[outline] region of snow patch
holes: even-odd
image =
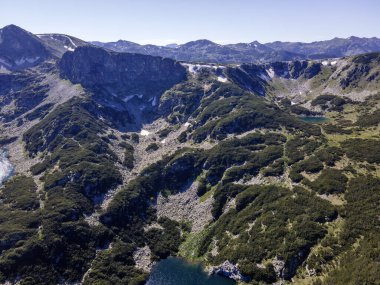
[[[2,65],[0,65],[0,73],[9,73],[9,70],[5,67]]]
[[[325,60],[323,62],[322,60],[322,65],[327,66],[328,65],[332,65],[333,66],[337,64],[337,61],[336,60],[329,62],[331,61]]]
[[[272,68],[268,68],[270,69],[266,70],[267,73],[270,78],[273,78],[275,74],[273,69]]]
[[[134,95],[130,95],[128,96],[127,96],[121,100],[125,101],[123,102],[127,102],[136,96]]]
[[[154,97],[152,103],[151,102],[152,106],[156,106],[157,104],[157,97]]]
[[[77,46],[72,40],[69,36],[64,35],[62,35],[68,39],[73,47],[77,48]]]
[[[147,136],[151,133],[149,131],[145,130],[141,130],[140,135],[145,136]]]
[[[122,99],[124,102],[128,102],[129,101],[135,97],[139,97],[137,98],[142,99],[143,95],[139,94],[135,94],[126,96]],[[148,100],[150,101],[153,99]]]
[[[75,49],[68,46],[64,45],[64,48],[68,50],[69,51],[74,51]]]
[[[199,69],[199,65],[189,64],[182,64],[186,67],[187,67],[190,73],[194,74],[198,73]]]
[[[223,82],[224,83],[228,81],[227,78],[226,78],[222,76],[218,76],[217,79],[219,82]]]
[[[265,73],[260,73],[259,76],[262,80],[267,81],[268,79],[268,74],[267,73],[263,74]]]
[[[27,63],[31,64],[39,60],[40,58],[41,57],[29,58],[22,57],[21,59],[15,61],[15,64],[19,66],[24,64]]]
[[[220,66],[204,65],[198,64],[182,63],[183,66],[187,68],[188,68],[189,72],[193,74],[197,74],[202,68],[215,68],[213,69],[221,68],[225,68]]]
[[[7,157],[7,153],[3,150],[0,150],[0,185],[8,178],[12,175],[13,171],[13,167]]]
[[[217,65],[216,66],[212,66],[212,68],[216,70],[217,69],[224,69],[227,67],[223,66]]]

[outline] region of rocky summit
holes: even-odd
[[[34,66],[46,60],[50,55],[46,47],[39,41],[38,37],[14,25],[10,25],[0,29],[0,70],[19,70],[28,67]]]
[[[189,262],[200,263],[209,274],[222,276],[240,284],[379,284],[380,231],[380,57],[378,40],[353,38],[311,43],[259,43],[220,45],[204,40],[162,47],[142,46],[126,41],[104,44],[97,42],[89,43],[72,36],[61,34],[33,34],[12,25],[0,29],[0,248],[0,284],[145,284],[156,264],[169,257],[179,257]]]

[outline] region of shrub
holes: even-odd
[[[343,109],[343,105],[351,101],[348,100],[350,99],[346,99],[336,96],[337,95],[326,94],[322,94],[324,95],[320,95],[311,101],[311,105],[314,106],[319,105],[323,108],[321,109],[326,109],[328,108],[335,111],[342,111]]]
[[[300,162],[299,162],[293,166],[293,169],[299,173],[303,171],[310,173],[316,173],[322,170],[323,168],[324,167],[322,162],[315,156],[312,156],[308,158]]]
[[[137,143],[139,143],[139,135],[137,133],[133,133],[132,132],[131,137],[132,142]]]
[[[130,144],[125,142],[121,142],[119,145],[125,149],[124,155],[124,159],[123,164],[124,166],[130,169],[133,169],[134,165],[134,147]]]
[[[145,150],[148,152],[151,151],[155,151],[159,149],[159,145],[156,143],[152,143],[148,145]]]
[[[37,192],[36,194],[37,186],[32,178],[22,175],[13,177],[13,178],[5,183],[4,187],[1,191],[0,197],[3,201],[3,203],[10,204],[12,208],[16,208],[22,210],[34,210],[39,208],[39,202],[37,198]]]
[[[220,216],[204,234],[199,245],[199,254],[202,256],[211,250],[211,244],[215,239],[218,252],[217,256],[207,255],[208,261],[215,265],[227,260],[239,264],[239,269],[256,281],[274,282],[276,278],[270,265],[265,269],[256,268],[257,263],[272,259],[280,254],[286,264],[288,270],[284,272],[286,279],[290,279],[296,272],[297,267],[305,260],[309,249],[319,241],[326,233],[323,223],[333,220],[337,215],[336,211],[330,203],[319,198],[313,193],[299,187],[294,187],[293,191],[273,185],[266,186],[262,185],[246,186],[235,184],[229,184],[218,189],[215,193],[215,202],[228,199],[236,196],[236,209],[232,208],[224,214]],[[296,239],[297,243],[283,242],[284,240],[288,241]]]
[[[366,161],[370,163],[380,163],[380,145],[378,140],[370,139],[348,139],[350,140],[342,141],[341,145],[344,151],[348,157],[354,160],[362,161]]]
[[[320,161],[325,162],[328,166],[332,166],[336,163],[335,162],[339,160],[343,154],[343,150],[337,147],[327,147],[316,152],[315,155]]]
[[[307,183],[313,190],[321,194],[339,194],[345,191],[348,178],[344,175],[342,171],[330,168],[323,170],[316,180]]]
[[[377,110],[376,110],[372,113],[359,116],[358,120],[356,121],[356,125],[360,126],[361,127],[365,127],[376,126],[380,124],[380,109],[379,109]]]

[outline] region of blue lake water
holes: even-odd
[[[13,174],[13,167],[8,159],[6,150],[0,149],[0,185]]]
[[[320,117],[312,116],[300,116],[299,118],[305,122],[312,123],[323,123],[328,121],[329,119],[325,117],[319,116]]]
[[[197,263],[190,263],[180,258],[169,257],[168,259],[162,260],[153,267],[151,274],[148,281],[147,281],[146,285],[233,285],[237,283],[232,280],[222,276],[214,275],[209,276],[203,269],[201,264]]]

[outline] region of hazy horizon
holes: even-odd
[[[332,39],[336,37],[345,38],[352,36],[372,38],[380,36],[380,18],[376,15],[380,8],[380,1],[372,0],[364,0],[360,2],[351,0],[321,1],[309,3],[299,0],[282,1],[278,0],[269,0],[264,2],[243,0],[230,1],[220,0],[201,1],[197,0],[182,2],[171,0],[164,0],[159,2],[152,0],[128,1],[115,0],[105,3],[99,0],[84,0],[80,1],[68,0],[63,3],[44,0],[39,0],[27,2],[20,0],[5,0],[0,2],[0,9],[3,13],[0,22],[1,27],[14,24],[35,34],[48,33],[59,33],[71,35],[87,41],[115,42],[121,39],[142,44],[166,45],[173,43],[181,44],[191,41],[202,39],[207,39],[220,44],[245,43],[256,41],[263,43],[276,41],[299,42],[311,42]]]

